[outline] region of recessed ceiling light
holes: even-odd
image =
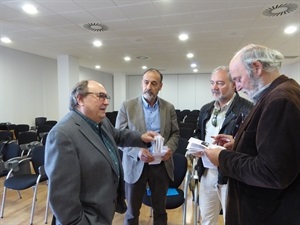
[[[2,37],[1,40],[1,42],[6,43],[11,43],[12,41],[7,37]]]
[[[284,33],[288,34],[292,34],[296,32],[297,31],[297,27],[295,26],[287,26],[289,27],[285,28]]]
[[[198,66],[194,63],[190,65],[192,66],[190,67],[194,68]]]
[[[194,57],[193,53],[188,53],[187,56],[189,58],[193,58]]]
[[[142,69],[145,69],[143,70],[147,69],[147,66],[142,66]]]
[[[93,44],[95,47],[99,47],[102,46],[102,42],[98,40],[97,40],[93,42]]]
[[[193,69],[193,72],[196,72],[194,73],[198,72],[198,69],[194,68],[196,69]]]
[[[35,6],[30,4],[25,4],[22,8],[26,13],[31,14],[36,14],[38,12]]]
[[[102,67],[100,65],[96,65],[95,67],[96,69],[100,69]]]
[[[184,33],[179,35],[179,39],[182,41],[185,41],[189,38],[187,34]]]
[[[125,61],[130,61],[131,59],[131,58],[127,56],[125,57],[124,58]]]

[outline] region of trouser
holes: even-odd
[[[201,225],[218,225],[218,219],[221,208],[222,208],[224,221],[225,222],[226,205],[227,193],[227,184],[220,185],[217,183],[218,179],[218,169],[206,169],[203,175],[201,176],[199,192],[199,203],[201,219]]]
[[[163,161],[160,165],[151,165],[145,164],[142,174],[138,181],[136,183],[132,184],[125,182],[125,193],[128,207],[126,212],[124,221],[124,225],[138,225],[139,223],[140,207],[141,209],[142,201],[143,197],[146,192],[147,182],[151,191],[151,195],[153,210],[153,225],[167,225],[166,200],[166,195],[168,188],[169,182],[169,178]]]

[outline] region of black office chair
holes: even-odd
[[[45,125],[49,125],[53,127],[54,126],[58,123],[57,122],[56,120],[48,120],[43,124]]]
[[[0,142],[9,140],[13,139],[13,133],[12,132],[7,130],[8,131],[0,131]]]
[[[179,138],[178,143],[177,149],[176,149],[175,153],[179,153],[185,156],[187,149],[186,149],[188,144],[188,140],[184,138]]]
[[[36,117],[35,120],[35,126],[38,127],[41,125],[42,125],[46,122],[47,118],[45,117]]]
[[[4,163],[13,158],[21,156],[20,155],[20,147],[16,141],[14,140],[8,140],[8,141],[0,143],[0,155]],[[9,170],[7,168],[3,168],[1,167],[5,165],[3,163],[1,166],[0,177],[5,176],[8,174]]]
[[[43,124],[43,125],[38,126],[37,129],[37,137],[39,141],[41,141],[44,135],[49,132],[52,128],[54,126],[48,125]]]
[[[14,133],[17,140],[19,137],[19,133],[29,131],[30,126],[27,124],[18,124],[14,126]]]
[[[37,134],[38,133],[31,131],[26,131],[28,132],[23,132],[19,133],[19,136],[18,143],[20,146],[21,152],[21,156],[25,155],[25,154],[29,155],[30,153],[30,149],[36,145],[42,144],[38,141]]]
[[[188,127],[193,129],[194,130],[195,130],[197,125],[194,123],[186,122],[182,123],[184,122],[178,124],[179,126],[179,128],[184,127]]]
[[[192,137],[194,133],[194,129],[187,127],[180,127],[179,129],[180,133],[180,137],[183,138],[187,139],[187,140],[191,139],[189,138]]]
[[[34,192],[32,200],[32,205],[30,219],[30,224],[33,225],[33,220],[36,200],[38,188],[39,183],[47,180],[48,179],[45,173],[44,166],[44,162],[45,146],[37,146],[32,150],[32,154],[31,158],[27,157],[28,158],[20,158],[19,162],[15,160],[13,161],[17,163],[11,163],[11,167],[9,172],[4,183],[4,187],[2,203],[1,208],[1,218],[3,218],[4,213],[4,209],[7,189],[18,190],[18,191],[23,190],[34,187]],[[30,169],[22,169],[27,168],[30,161],[34,170],[32,174]]]
[[[186,215],[187,199],[188,183],[184,181],[183,189],[181,188],[180,187],[183,182],[186,175],[187,169],[187,160],[185,156],[179,153],[174,152],[173,156],[174,164],[174,181],[170,181],[167,195],[166,204],[166,209],[174,209],[182,206],[182,225],[186,225]],[[143,204],[147,205],[147,206],[151,207],[151,214],[149,215],[152,215],[152,210],[151,193],[150,196],[147,190],[146,191],[143,197]]]

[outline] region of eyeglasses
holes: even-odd
[[[98,97],[101,102],[104,102],[106,99],[109,100],[112,98],[107,94],[100,92],[101,93],[90,92],[86,92],[86,94],[94,94]]]
[[[217,126],[217,117],[219,114],[221,110],[222,109],[217,109],[215,108],[213,112],[213,116],[211,120],[212,125],[215,127]]]

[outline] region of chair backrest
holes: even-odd
[[[38,170],[39,168],[39,167],[44,165],[45,151],[45,147],[44,145],[40,145],[35,147],[34,147],[32,151],[31,160],[33,168],[36,174],[40,173],[39,172]]]
[[[188,140],[184,138],[179,138],[178,143],[177,149],[176,149],[175,153],[179,153],[183,155],[185,155],[187,150],[187,148],[186,150],[188,144]]]
[[[29,131],[30,126],[27,124],[17,124],[16,126],[15,124],[14,131],[16,139],[20,138],[19,137],[19,133]]]
[[[176,153],[173,154],[174,168],[174,181],[170,181],[169,186],[169,187],[173,188],[177,188],[180,186],[184,179],[186,174],[187,168],[187,161],[186,157],[182,154],[174,152]]]
[[[26,144],[34,141],[38,141],[37,137],[37,133],[35,132],[29,131],[25,131],[27,132],[23,132],[19,133],[18,143],[19,145],[24,144]]]
[[[180,133],[180,137],[189,140],[189,138],[193,136],[194,132],[195,131],[191,128],[187,127],[180,127],[179,129]]]
[[[188,127],[193,129],[194,130],[195,130],[197,125],[194,123],[186,122],[188,123],[183,122],[185,123],[182,122],[178,124],[180,129],[180,127]]]
[[[0,131],[0,142],[9,140],[13,139],[13,133],[10,131]]]
[[[19,157],[21,153],[20,147],[17,142],[14,141],[14,142],[1,143],[0,148],[1,149],[2,147],[2,157],[3,161],[6,161],[12,158]]]
[[[45,117],[36,117],[35,120],[35,126],[37,127],[44,124],[46,122],[47,118]]]
[[[44,125],[48,125],[52,126],[56,125],[57,121],[55,120],[47,120],[44,124]]]
[[[40,140],[41,140],[45,133],[47,133],[51,130],[53,126],[49,125],[46,125],[44,124],[37,127],[37,135]]]

